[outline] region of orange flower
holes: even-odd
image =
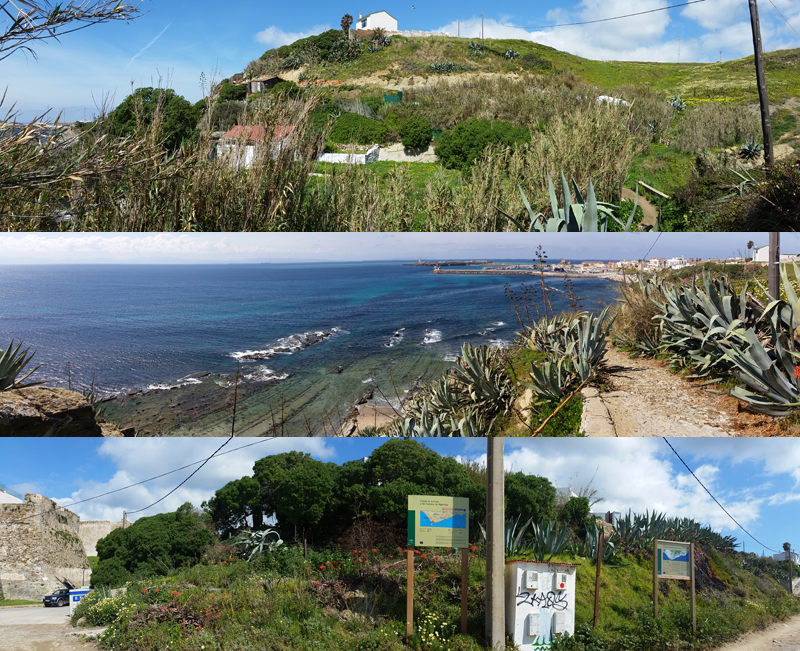
[[[796,366],[793,373],[793,377],[796,378],[800,378],[800,366]]]
[[[375,552],[377,552],[377,550],[378,549],[374,548],[370,551]]]

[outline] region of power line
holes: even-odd
[[[647,252],[643,258],[640,259],[645,260],[657,243],[664,231],[660,231],[656,239]]]
[[[652,13],[689,5],[707,1],[705,0],[691,0],[688,2],[681,3],[639,12],[607,18],[580,22],[566,23],[528,27],[522,27],[518,25],[498,23],[498,25],[512,27],[520,27],[527,30],[533,30],[548,29],[558,27],[573,26],[577,26],[600,23]]]
[[[800,35],[790,23],[774,3],[772,0],[769,0],[772,5],[784,20],[787,24],[795,33],[799,38],[800,36]]]
[[[778,550],[773,549],[758,540],[743,527],[724,507],[705,486],[681,457],[670,443],[666,437],[662,437],[665,442],[689,472],[714,501],[739,528],[743,531],[751,538],[763,547],[773,552],[778,553]]]
[[[204,465],[212,457],[218,457],[233,453],[239,450],[273,440],[277,437],[261,438],[255,442],[239,446],[233,449],[217,454],[229,441],[230,436],[223,445],[210,457],[192,462],[183,466],[135,483],[81,500],[63,505],[58,505],[64,508],[71,507],[131,488],[180,471],[200,463]],[[40,513],[35,513],[16,522],[4,522],[0,524],[18,524],[42,514]],[[189,479],[193,475],[190,475],[183,483]],[[194,472],[198,472],[199,468]],[[135,513],[136,511],[128,513]]]

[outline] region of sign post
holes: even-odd
[[[467,602],[469,537],[468,532],[469,510],[469,498],[453,497],[408,495],[407,602],[406,637],[408,642],[413,632],[413,575],[414,553],[413,546],[450,547],[462,550],[462,566],[461,625],[462,633],[466,632],[466,610]]]
[[[653,591],[654,618],[658,618],[658,579],[689,580],[691,593],[690,602],[693,631],[696,635],[696,601],[694,555],[694,543],[654,540]]]

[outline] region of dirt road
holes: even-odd
[[[719,647],[717,651],[800,651],[800,616],[796,616],[783,622],[778,623],[762,631],[754,632],[746,635],[736,642]]]
[[[79,635],[88,633],[87,628],[79,632],[69,625],[69,608],[47,608],[0,608],[0,647],[5,651],[96,651],[100,648],[92,642],[84,641]]]

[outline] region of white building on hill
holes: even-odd
[[[383,10],[365,15],[359,14],[359,18],[354,27],[359,30],[372,30],[378,28],[382,28],[389,31],[398,31],[398,23],[397,19],[391,16],[388,12]]]

